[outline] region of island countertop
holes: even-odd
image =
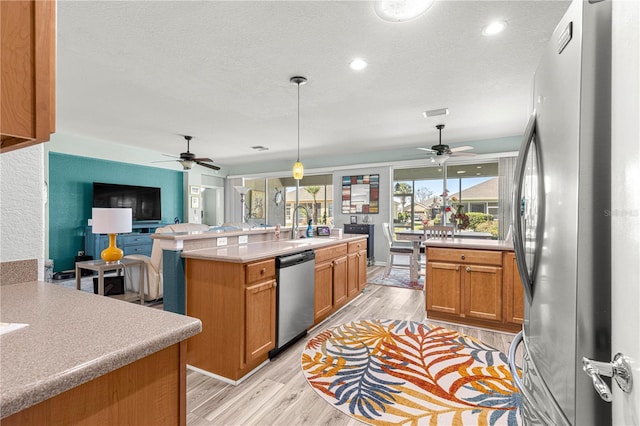
[[[450,248],[453,249],[468,249],[487,250],[508,251],[512,251],[514,250],[512,241],[504,240],[491,240],[471,239],[455,238],[453,239],[428,239],[423,241],[424,247]]]
[[[0,286],[0,320],[4,323],[27,323],[26,327],[0,335],[0,371],[0,418],[6,417],[179,342],[199,333],[201,329],[201,323],[198,319],[67,288],[55,284],[34,282]]]
[[[182,252],[182,257],[186,258],[223,261],[235,263],[245,263],[277,256],[289,254],[312,249],[316,249],[358,240],[366,239],[368,235],[354,234],[344,234],[340,236],[322,237],[304,238],[293,240],[276,240],[250,243],[246,244],[227,246],[186,251]]]

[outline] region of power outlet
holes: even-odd
[[[218,238],[217,239],[217,246],[223,246],[227,245],[227,238],[225,237],[220,237]]]
[[[238,237],[238,243],[241,244],[247,244],[248,242],[248,236],[246,235],[242,235]]]

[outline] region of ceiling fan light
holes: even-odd
[[[304,176],[304,169],[303,165],[300,161],[296,161],[293,166],[292,172],[293,176],[293,178],[297,180],[301,180]]]
[[[195,162],[190,160],[179,160],[180,164],[183,166],[183,170],[190,170],[193,166]]]

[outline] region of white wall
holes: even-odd
[[[45,239],[45,199],[44,150],[43,144],[33,146],[6,153],[0,155],[0,262],[33,259],[38,259],[38,278],[42,281],[44,273]]]

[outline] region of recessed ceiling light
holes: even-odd
[[[456,172],[458,173],[456,174],[466,174],[466,171],[462,170],[460,170]]]
[[[480,173],[476,173],[477,176],[480,176],[482,174]]]
[[[443,115],[447,115],[450,113],[449,112],[448,108],[442,108],[438,109],[430,110],[423,112],[423,116],[426,118]]]
[[[375,2],[374,7],[378,16],[384,20],[392,22],[404,22],[414,19],[423,14],[431,7],[435,0],[382,0]]]
[[[482,31],[482,35],[489,36],[497,34],[501,32],[506,28],[507,24],[505,21],[494,21],[486,26]]]
[[[481,166],[476,166],[477,169],[481,169],[483,167]]]
[[[361,70],[367,67],[367,62],[362,59],[358,58],[353,60],[352,60],[349,66],[353,70]]]

